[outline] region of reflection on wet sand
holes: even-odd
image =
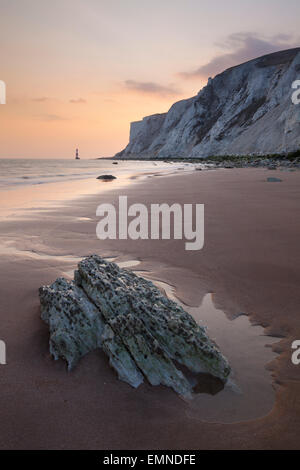
[[[190,313],[198,323],[206,327],[210,338],[216,342],[223,354],[227,357],[232,368],[232,373],[225,387],[217,380],[206,374],[193,375],[189,373],[189,379],[193,385],[195,394],[189,405],[187,412],[190,418],[211,422],[222,422],[226,423],[249,420],[261,417],[269,413],[273,406],[275,397],[270,373],[265,366],[276,357],[270,346],[279,339],[264,335],[264,329],[260,326],[253,326],[246,315],[242,315],[232,320],[228,319],[224,312],[214,307],[213,294],[207,293],[204,297],[199,307],[188,307],[180,302],[176,297],[174,288],[166,283],[151,279],[151,273],[135,272],[153,281],[168,297],[182,305],[184,309]]]

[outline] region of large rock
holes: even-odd
[[[291,152],[300,148],[300,107],[292,103],[292,82],[299,79],[300,65],[300,47],[267,55],[227,70],[208,81],[207,85],[195,97],[175,103],[167,113],[147,117],[140,121],[131,124],[129,145],[116,156],[119,158],[149,158],[204,157],[216,155],[258,155]]]
[[[41,308],[41,318],[49,325],[50,335],[50,352],[56,360],[60,357],[66,360],[70,371],[77,364],[78,360],[90,351],[102,347],[108,356],[111,366],[118,371],[119,378],[136,387],[143,382],[143,377],[137,368],[132,358],[118,335],[114,333],[106,323],[100,311],[88,298],[83,290],[79,288],[73,283],[62,278],[58,278],[51,286],[44,286],[39,289]]]
[[[57,360],[60,356],[67,361],[69,369],[75,366],[79,359],[88,352],[100,348],[108,355],[110,364],[117,372],[120,379],[135,387],[139,386],[145,376],[152,385],[168,385],[181,395],[188,396],[192,390],[191,382],[186,378],[182,370],[187,368],[194,374],[207,373],[225,383],[230,372],[229,364],[217,347],[208,337],[204,328],[198,325],[191,316],[173,301],[168,299],[150,282],[93,254],[79,263],[75,276],[75,281],[69,282],[62,278],[57,279],[51,286],[40,287],[41,317],[48,323],[50,331],[50,351]]]

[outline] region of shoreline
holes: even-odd
[[[49,181],[20,185],[9,185],[6,187],[0,187],[0,195],[3,202],[2,204],[0,222],[5,215],[12,215],[16,217],[20,215],[44,209],[51,209],[51,207],[58,207],[82,197],[97,195],[107,191],[119,190],[131,184],[133,180],[142,180],[156,173],[164,176],[175,174],[178,170],[176,163],[171,169],[169,165],[160,166],[156,168],[157,164],[154,162],[148,162],[153,168],[143,165],[139,168],[99,168],[96,174],[112,171],[117,175],[117,179],[113,181],[99,181],[95,175],[88,178],[84,177],[80,178],[72,179],[67,178],[61,181]],[[195,169],[189,165],[189,168]]]
[[[1,410],[2,422],[10,429],[9,418],[19,427],[19,433],[0,436],[0,448],[23,448],[146,448],[150,445],[154,448],[297,448],[297,428],[299,421],[288,399],[297,407],[300,384],[297,369],[288,362],[289,344],[294,334],[300,333],[300,323],[297,318],[298,292],[297,226],[292,225],[299,185],[299,173],[286,173],[280,185],[269,185],[265,180],[269,173],[263,169],[243,170],[234,169],[229,171],[180,173],[169,178],[147,178],[125,187],[130,201],[138,202],[172,202],[180,193],[180,202],[196,201],[207,205],[206,242],[205,249],[193,255],[184,251],[181,240],[152,242],[142,241],[98,241],[95,235],[96,218],[94,209],[99,201],[99,194],[73,200],[46,213],[35,214],[22,220],[22,237],[14,239],[14,244],[21,252],[25,249],[36,254],[32,257],[13,256],[13,243],[9,254],[1,256],[1,295],[5,297],[1,319],[3,323],[3,336],[7,335],[8,363],[1,378],[0,394],[8,400],[7,410]],[[211,424],[187,418],[185,405],[179,405],[178,398],[162,387],[143,386],[138,392],[129,390],[127,385],[118,381],[99,353],[88,355],[71,374],[67,374],[63,361],[53,362],[47,350],[47,329],[39,318],[36,287],[49,283],[74,265],[74,260],[64,261],[65,256],[80,258],[95,251],[105,257],[117,256],[119,260],[136,259],[142,261],[140,268],[151,272],[151,276],[175,287],[178,298],[191,307],[199,305],[205,293],[215,291],[215,305],[232,318],[239,313],[246,312],[251,320],[266,328],[265,333],[285,337],[277,342],[273,349],[281,354],[269,365],[276,385],[276,402],[272,411],[260,419],[234,424]],[[4,235],[11,242],[20,229],[20,220],[3,221]],[[16,396],[28,402],[28,414],[11,398],[16,380],[20,383]],[[108,191],[100,194],[101,202],[115,200],[123,188],[114,192]],[[73,436],[68,436],[64,423],[69,420],[75,425],[79,419],[82,429],[75,429]],[[21,429],[29,424],[40,431],[34,436],[21,436]],[[40,420],[41,412],[50,427],[49,435]],[[15,299],[11,294],[15,283],[20,286]],[[270,214],[269,209],[276,202],[278,214]],[[33,398],[38,414],[30,412]],[[91,401],[85,404],[81,401],[87,393]],[[75,412],[78,399],[83,409]],[[101,424],[93,417],[93,413],[105,422]],[[21,301],[24,311],[20,312],[17,306]],[[144,419],[151,423],[145,430]],[[19,322],[12,320],[18,312]],[[38,253],[49,256],[43,260]],[[104,404],[99,405],[99,393]]]
[[[283,152],[275,154],[266,153],[264,154],[253,154],[247,155],[242,154],[212,155],[205,157],[195,157],[191,158],[187,157],[161,157],[141,158],[139,154],[123,155],[117,154],[113,157],[106,158],[106,160],[125,161],[161,161],[169,163],[179,162],[202,163],[216,164],[221,163],[229,163],[237,167],[266,166],[273,164],[279,165],[288,162],[292,163],[295,167],[299,168],[300,160],[300,149],[289,152]]]

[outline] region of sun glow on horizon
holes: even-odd
[[[111,156],[123,149],[128,143],[130,122],[139,120],[148,115],[166,112],[174,102],[193,96],[207,83],[207,78],[229,65],[262,53],[293,46],[297,39],[299,6],[298,1],[291,0],[288,12],[283,1],[276,1],[268,25],[263,22],[271,2],[255,0],[241,4],[235,0],[225,2],[217,1],[218,8],[207,1],[190,0],[187,4],[178,0],[145,2],[133,0],[129,3],[119,0],[114,2],[89,0],[53,0],[50,5],[46,0],[26,0],[26,2],[5,2],[1,7],[0,29],[1,59],[0,79],[7,85],[7,104],[0,106],[0,158],[72,158],[76,147],[80,148],[82,159]],[[284,19],[289,28],[283,36],[280,28]],[[243,12],[243,25],[236,29]],[[260,16],[255,11],[253,3],[260,9]]]

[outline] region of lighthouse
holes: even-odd
[[[77,147],[76,152],[76,154],[75,159],[78,160],[80,159],[79,155],[79,151]]]

